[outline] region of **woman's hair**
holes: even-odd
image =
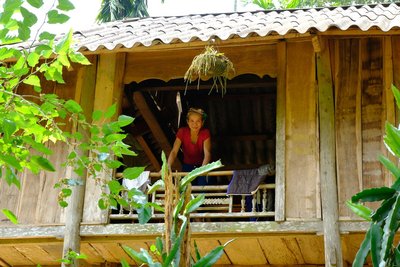
[[[207,116],[207,115],[204,111],[203,109],[199,108],[190,108],[187,113],[186,118],[188,120],[191,114],[197,114],[201,115],[203,122],[206,120]]]

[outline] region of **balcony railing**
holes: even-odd
[[[194,197],[200,194],[205,194],[205,202],[198,208],[196,212],[190,215],[191,218],[207,218],[207,221],[242,220],[274,220],[275,212],[274,204],[275,188],[275,183],[262,183],[253,194],[247,195],[243,194],[239,195],[227,195],[228,185],[218,185],[192,186],[192,194]],[[114,210],[110,215],[111,222],[115,222],[123,220],[128,220],[137,221],[138,216],[133,207],[125,207],[118,210]],[[164,189],[160,189],[148,196],[149,200],[162,206],[164,203]],[[226,176],[231,178],[234,171],[215,171],[207,174],[209,179]],[[149,222],[159,222],[164,218],[164,214],[152,209],[152,220]],[[172,174],[174,177],[184,177],[187,173],[182,172],[177,172]],[[156,178],[160,177],[160,173],[151,173],[149,177]]]

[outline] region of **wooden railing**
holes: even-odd
[[[208,218],[207,221],[211,221],[215,220],[222,221],[228,218],[232,218],[248,220],[251,218],[255,220],[262,218],[270,218],[266,220],[274,220],[275,213],[274,205],[275,183],[265,183],[260,185],[253,195],[227,195],[227,191],[228,185],[218,185],[192,186],[192,195],[205,194],[205,202],[200,206],[196,212],[190,215],[191,218]],[[112,221],[128,220],[137,221],[138,216],[132,207],[120,208],[117,213],[110,214],[111,223]],[[163,206],[164,202],[164,189],[160,189],[148,196],[150,201]],[[233,171],[215,171],[207,174],[208,179],[226,176],[232,177]],[[164,218],[164,214],[152,209],[152,221],[159,221]],[[177,172],[172,175],[178,177],[183,177],[188,173],[182,172]],[[160,178],[160,173],[150,173],[150,177],[155,178]]]

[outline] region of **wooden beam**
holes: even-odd
[[[153,166],[155,170],[161,170],[161,166],[159,162],[151,150],[147,143],[142,136],[137,136],[135,137],[141,147],[147,156]]]
[[[285,171],[285,155],[285,145],[286,127],[285,123],[286,119],[286,71],[287,66],[286,63],[287,57],[286,46],[286,42],[282,42],[277,45],[278,59],[277,95],[276,127],[276,174],[275,206],[275,221],[285,221],[285,178],[286,180]]]
[[[319,94],[319,114],[320,136],[320,176],[321,196],[323,220],[324,232],[325,258],[325,266],[343,266],[343,261],[340,236],[339,232],[338,213],[338,202],[336,176],[335,145],[334,105],[334,98],[332,78],[329,47],[327,39],[320,39],[321,48],[321,52],[317,54],[317,70]]]
[[[142,93],[137,91],[138,92],[134,92],[133,97],[136,106],[142,115],[150,129],[154,137],[158,142],[161,148],[167,156],[168,156],[171,151],[172,147],[164,133],[158,122],[156,118],[149,107]],[[172,167],[175,169],[181,169],[181,164],[179,160],[180,159],[176,159]]]

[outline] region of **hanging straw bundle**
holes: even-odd
[[[195,57],[192,62],[189,68],[185,74],[184,79],[186,82],[186,91],[188,84],[198,79],[197,87],[199,90],[200,81],[201,79],[206,80],[210,78],[213,78],[213,83],[209,93],[215,88],[218,93],[219,88],[221,89],[222,97],[226,92],[226,88],[228,75],[235,71],[234,70],[233,63],[222,53],[215,49],[212,45],[208,45],[203,52]]]

